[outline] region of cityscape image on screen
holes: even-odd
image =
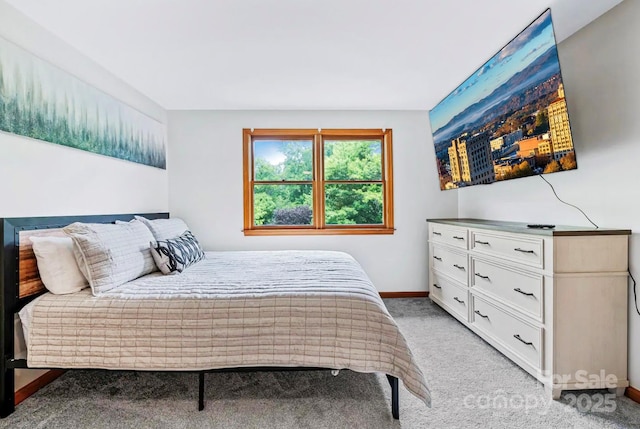
[[[551,11],[547,10],[429,112],[441,189],[445,190],[535,175],[576,169],[577,166],[551,16]]]

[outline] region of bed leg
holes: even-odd
[[[387,377],[391,387],[392,414],[394,419],[399,420],[399,383],[398,378],[387,374]]]
[[[7,369],[3,363],[1,370],[0,379],[1,389],[0,396],[1,394],[0,405],[0,418],[4,418],[12,414],[15,410],[14,374],[14,369]]]
[[[203,372],[199,372],[199,389],[198,410],[201,411],[204,409],[204,389],[205,373]]]

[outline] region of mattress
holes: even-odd
[[[150,274],[115,288],[98,297],[93,296],[89,289],[66,295],[45,294],[21,311],[23,322],[27,327],[28,363],[29,368],[93,368],[131,370],[199,370],[244,367],[297,366],[348,369],[359,372],[380,372],[399,377],[409,391],[429,405],[431,400],[425,380],[404,338],[373,285],[358,263],[347,253],[322,251],[232,252],[207,252],[206,259],[178,275]]]

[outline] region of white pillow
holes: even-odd
[[[149,246],[154,237],[147,227],[138,220],[120,224],[88,224],[76,222],[64,228],[64,232],[74,241],[74,254],[79,267],[89,282],[94,295],[98,295],[132,280],[157,270]]]
[[[178,218],[160,219],[150,220],[140,216],[135,216],[135,219],[144,223],[152,233],[156,241],[172,239],[180,236],[184,233],[189,230],[188,226],[182,219]]]
[[[40,277],[47,290],[54,294],[65,294],[77,292],[88,286],[88,282],[81,272],[76,261],[73,250],[74,245],[72,239],[68,237],[43,236],[43,237],[34,236],[29,238],[33,244],[32,248],[36,257]]]

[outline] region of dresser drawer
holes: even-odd
[[[440,243],[466,250],[468,249],[468,230],[464,228],[453,227],[434,223],[429,223],[429,240],[434,243]]]
[[[543,242],[542,238],[529,237],[513,235],[506,235],[494,234],[490,232],[478,231],[471,231],[471,250],[478,253],[494,256],[515,262],[522,263],[539,268],[543,268]]]
[[[458,253],[442,246],[434,245],[431,252],[432,264],[433,269],[441,272],[449,276],[466,285],[468,280],[468,256],[464,253]]]
[[[520,310],[541,321],[543,304],[543,275],[530,273],[500,266],[491,262],[481,260],[471,257],[471,287],[491,295],[497,299]]]
[[[525,322],[509,314],[475,295],[471,294],[472,304],[471,324],[476,328],[499,342],[511,351],[536,368],[541,368],[542,360],[542,328],[536,327]]]
[[[430,290],[430,296],[439,300],[455,313],[466,321],[468,320],[469,297],[466,289],[455,284],[440,274],[438,273],[432,272],[432,278]]]

